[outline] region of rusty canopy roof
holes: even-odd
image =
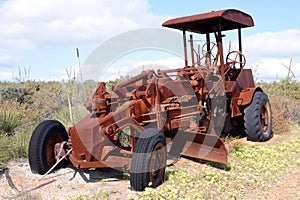
[[[208,33],[215,32],[219,30],[219,25],[221,25],[221,29],[222,31],[226,30],[230,30],[239,28],[250,27],[254,26],[253,20],[251,16],[241,11],[233,9],[227,9],[225,10],[213,11],[206,13],[182,17],[169,20],[163,23],[162,26],[182,30],[199,33]]]

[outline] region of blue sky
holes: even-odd
[[[239,9],[251,15],[254,19],[255,27],[243,30],[244,45],[246,56],[249,57],[247,65],[257,71],[257,77],[263,80],[280,78],[288,73],[283,65],[288,65],[292,57],[292,69],[296,77],[300,80],[300,27],[299,2],[295,0],[277,1],[256,1],[226,0],[204,1],[195,0],[183,1],[165,0],[161,1],[155,0],[102,0],[72,1],[46,0],[42,1],[34,0],[7,0],[0,2],[0,80],[12,81],[17,76],[19,67],[21,70],[30,68],[30,78],[37,80],[60,80],[66,77],[65,68],[78,66],[75,49],[80,48],[81,63],[99,45],[112,37],[124,32],[149,27],[159,28],[164,21],[170,18],[183,16],[229,8]]]
[[[299,21],[300,17],[299,12],[299,6],[298,8],[299,1],[293,0],[280,1],[262,0],[261,1],[255,0],[248,1],[234,0],[223,0],[205,1],[193,0],[185,1],[181,1],[163,0],[165,1],[150,0],[149,2],[151,10],[155,13],[161,14],[165,14],[177,16],[182,16],[191,14],[195,14],[208,11],[215,10],[231,8],[239,9],[248,13],[254,18],[256,26],[254,32],[274,31],[297,28],[300,26]]]

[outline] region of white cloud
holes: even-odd
[[[257,58],[284,58],[288,57],[290,58],[300,56],[300,30],[296,29],[292,29],[288,30],[285,30],[277,32],[265,32],[252,35],[248,37],[243,40],[245,49],[246,56],[252,59]]]
[[[7,72],[0,72],[0,77],[1,77],[0,81],[13,81],[14,79],[13,73]]]
[[[278,80],[287,76],[288,74],[288,69],[283,65],[289,66],[291,57],[293,61],[291,65],[291,69],[294,74],[296,79],[300,80],[300,29],[290,29],[276,32],[264,32],[255,34],[247,37],[243,39],[243,52],[246,57],[247,63],[246,67],[253,69],[253,74],[257,80],[270,81]],[[234,45],[236,50],[236,42],[232,44]]]
[[[110,66],[109,66],[107,70],[102,73],[104,74],[99,75],[100,80],[103,81],[113,80],[121,75],[129,75],[133,76],[136,75],[141,72],[147,70],[169,69],[182,68],[184,64],[184,60],[178,57],[166,57],[168,58],[164,58],[153,60],[134,60],[128,59],[124,61],[114,63]]]
[[[288,69],[284,66],[289,66],[291,57],[294,60],[291,64],[291,70],[295,76],[296,80],[300,80],[300,65],[299,61],[300,55],[300,30],[296,29],[291,29],[275,32],[267,32],[255,34],[248,37],[244,39],[245,54],[250,64],[247,66],[254,70],[253,71],[254,75],[257,80],[270,81],[278,80],[282,78],[287,77],[288,73]]]
[[[139,73],[144,70],[153,69],[155,70],[160,69],[172,69],[179,68],[183,67],[184,63],[183,59],[176,57],[169,57],[153,60],[133,60],[129,59],[124,61],[114,63],[105,71],[99,77],[99,81],[104,81],[113,80],[121,75],[135,75]],[[256,81],[266,81],[268,82],[278,80],[285,78],[288,74],[288,68],[287,68],[290,64],[290,58],[277,59],[275,58],[267,58],[259,60],[259,61],[249,65],[246,65],[246,68],[251,68]],[[300,80],[300,62],[291,62],[291,78],[292,74],[299,82]]]
[[[247,66],[247,68],[251,68],[253,70],[253,74],[257,80],[258,81],[262,81],[260,80],[267,81],[272,81],[281,79],[287,77],[289,72],[288,68],[290,64],[290,58],[276,59],[278,58],[266,58]],[[293,62],[292,61],[290,71],[291,69],[290,77],[296,78],[296,79],[300,81],[300,65],[299,61],[298,63]]]
[[[75,1],[69,0],[62,1],[56,0],[46,0],[42,1],[34,0],[11,0],[0,3],[0,26],[1,30],[6,30],[0,32],[0,48],[31,48],[35,45],[40,45],[52,43],[69,43],[99,41],[109,38],[113,35],[122,32],[143,27],[152,26],[156,26],[162,22],[165,17],[161,16],[156,16],[151,13],[148,4],[146,0],[134,0],[130,1],[118,0],[91,0],[83,1],[79,0]]]
[[[49,81],[51,80],[58,81],[64,80],[65,81],[71,80],[75,78],[77,81],[79,77],[79,74],[80,70],[79,66],[74,66],[76,67],[69,67],[64,69],[58,70],[52,73],[52,77],[54,78],[49,79],[43,78],[44,80]]]
[[[11,57],[7,52],[3,51],[0,50],[0,63],[5,63],[13,58],[11,58]]]
[[[47,70],[49,75],[61,66],[62,59],[66,59],[65,55],[65,51],[69,51],[74,49],[74,47],[79,47],[87,52],[96,45],[120,33],[135,29],[147,27],[159,27],[162,22],[169,17],[152,14],[147,0],[85,0],[66,0],[62,1],[56,0],[45,0],[41,1],[35,0],[10,0],[8,1],[0,1],[0,39],[0,69],[4,67],[9,67],[14,71],[19,66],[33,66],[32,71],[42,74]],[[46,63],[49,69],[44,69],[42,73],[40,66],[45,66]],[[60,55],[55,57],[49,60],[49,55]],[[53,76],[58,76],[55,71]],[[45,79],[51,79],[50,76]]]

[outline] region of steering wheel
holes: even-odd
[[[240,67],[238,68],[242,68],[244,67],[246,63],[246,59],[244,55],[245,54],[243,54],[239,51],[233,51],[229,52],[226,58],[226,65],[233,69],[236,69],[235,64],[240,64]],[[241,56],[241,61],[240,59]]]
[[[211,57],[211,60],[213,60],[213,64],[215,62],[217,53],[218,51],[218,47],[216,43],[212,42],[209,42],[205,43],[202,47],[201,51],[203,56],[206,57],[208,55],[212,56]],[[207,49],[208,45],[210,47],[208,51]]]

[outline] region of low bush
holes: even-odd
[[[76,123],[80,120],[86,115],[89,113],[86,109],[86,108],[82,106],[83,107],[72,107],[71,110],[67,107],[62,108],[54,113],[53,119],[60,121],[63,125],[67,128],[74,125]]]
[[[25,104],[21,104],[17,102],[13,101],[2,101],[1,104],[0,109],[1,107],[0,114],[0,134],[3,134],[9,136],[13,135],[18,130],[22,129],[22,126],[27,125],[29,124],[27,123],[32,123],[36,118],[35,113],[37,113]]]
[[[289,78],[286,78],[279,81],[275,81],[271,83],[258,83],[257,86],[261,87],[265,91],[269,97],[272,109],[273,124],[272,128],[274,133],[278,134],[285,133],[289,131],[292,124],[298,123],[299,125],[300,121],[300,82]]]

